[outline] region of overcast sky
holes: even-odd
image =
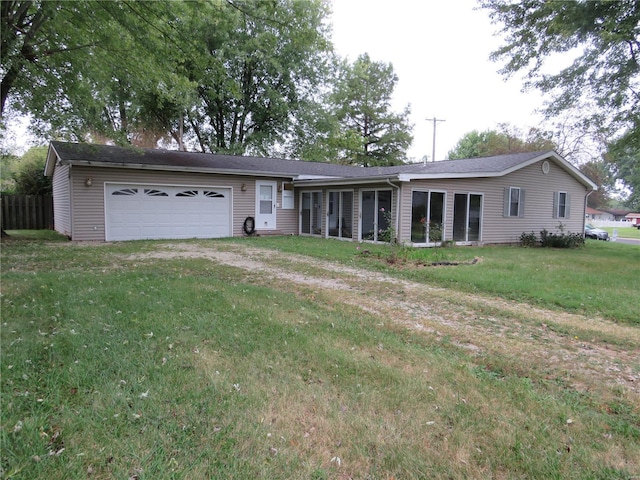
[[[537,92],[521,93],[522,78],[515,77],[507,81],[497,72],[502,64],[489,61],[489,54],[502,44],[501,38],[494,36],[499,26],[492,25],[486,11],[475,9],[477,2],[472,0],[333,0],[333,43],[338,53],[352,62],[361,54],[368,53],[373,61],[391,62],[399,79],[394,96],[395,110],[399,111],[407,104],[411,105],[414,141],[408,155],[418,161],[426,154],[431,161],[433,130],[433,122],[427,119],[435,118],[446,120],[436,125],[436,160],[442,160],[464,134],[472,130],[485,130],[506,122],[524,130],[540,124],[541,116],[534,114],[535,109],[542,107],[542,98]]]

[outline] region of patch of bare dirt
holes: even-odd
[[[137,261],[156,258],[207,258],[214,262],[252,272],[257,280],[273,285],[278,281],[279,287],[292,290],[304,285],[328,294],[333,302],[352,306],[423,335],[446,336],[453,343],[479,356],[491,353],[514,359],[524,373],[530,368],[545,373],[551,378],[560,378],[582,391],[622,388],[634,397],[640,395],[640,349],[632,345],[640,345],[640,329],[619,325],[601,318],[590,318],[580,315],[545,309],[484,295],[471,294],[391,277],[387,275],[302,256],[236,244],[212,247],[205,247],[190,243],[167,243],[158,245],[158,250],[128,258]]]

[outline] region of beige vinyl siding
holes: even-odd
[[[549,174],[542,173],[542,161],[528,166],[502,177],[411,181],[402,185],[402,209],[404,213],[401,217],[400,240],[410,243],[412,191],[416,189],[445,191],[445,239],[451,239],[453,230],[453,209],[455,193],[471,193],[483,195],[481,233],[481,243],[518,243],[521,233],[533,231],[537,236],[542,229],[555,233],[560,223],[564,225],[564,231],[578,233],[583,231],[586,187],[551,160]],[[504,192],[506,187],[519,187],[525,190],[524,217],[504,217]],[[563,219],[554,218],[554,194],[557,190],[567,192],[571,197],[570,217]]]
[[[152,171],[133,169],[124,169],[104,167],[74,166],[72,170],[73,198],[71,209],[73,213],[73,240],[86,240],[105,241],[104,183],[143,184],[228,187],[232,189],[232,227],[234,236],[244,236],[243,223],[248,216],[255,217],[255,178],[229,175],[217,175],[198,173]],[[282,193],[278,192],[277,201],[280,207],[277,212],[277,229],[284,234],[297,233],[297,209],[289,210],[282,210]],[[92,187],[85,186],[86,177],[92,177]],[[263,180],[274,180],[281,184],[282,180],[268,177]],[[240,188],[244,183],[245,191]]]
[[[70,187],[70,166],[66,165],[60,165],[55,168],[52,180],[52,185],[54,201],[53,205],[54,215],[54,229],[58,232],[68,237],[72,237],[71,210]]]

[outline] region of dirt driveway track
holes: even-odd
[[[603,319],[539,308],[494,297],[467,293],[399,279],[383,274],[307,257],[234,243],[203,246],[196,243],[170,243],[158,244],[157,250],[126,259],[137,261],[156,258],[204,258],[216,263],[241,269],[252,274],[249,281],[296,294],[303,289],[325,294],[335,303],[355,306],[363,311],[380,317],[381,322],[393,322],[413,331],[418,335],[431,335],[445,339],[475,355],[496,354],[513,360],[521,375],[526,376],[529,368],[553,378],[561,378],[579,391],[600,390],[614,387],[623,388],[633,397],[640,397],[640,343],[640,329],[614,323]]]

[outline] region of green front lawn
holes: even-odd
[[[137,242],[82,244],[25,239],[17,235],[2,244],[1,408],[0,413],[1,477],[61,479],[285,478],[289,479],[448,478],[631,479],[640,472],[640,411],[634,382],[615,386],[595,384],[588,390],[574,384],[573,369],[589,369],[592,349],[637,357],[637,347],[613,327],[611,343],[597,339],[575,340],[573,332],[552,337],[566,344],[566,352],[585,351],[584,364],[549,367],[546,356],[519,358],[537,338],[516,335],[505,338],[521,349],[508,354],[487,347],[477,352],[464,347],[466,333],[441,335],[398,326],[389,318],[340,301],[335,294],[272,279],[203,258],[145,258],[164,242]],[[292,237],[183,242],[218,249],[233,248],[237,243],[339,261],[356,268],[477,293],[497,294],[509,298],[589,312],[635,325],[630,308],[616,306],[610,295],[638,296],[637,248],[601,242],[588,242],[585,249],[570,251],[513,248],[455,249],[401,253],[403,261],[389,247]],[[447,267],[414,266],[410,260],[465,260],[481,257],[480,263]],[[525,324],[526,318],[513,318],[509,323],[537,333],[543,326]],[[640,366],[630,361],[626,377],[640,377]]]
[[[640,248],[634,245],[588,240],[583,248],[574,249],[523,248],[519,247],[460,247],[415,249],[297,237],[266,237],[254,239],[234,239],[235,242],[251,242],[283,251],[339,261],[346,264],[385,272],[398,277],[448,287],[473,293],[496,295],[509,300],[528,302],[539,306],[562,309],[603,317],[618,322],[640,325],[640,317],[636,300],[640,288]],[[463,262],[458,266],[425,266],[435,262]],[[479,261],[473,265],[464,265],[475,258]]]

